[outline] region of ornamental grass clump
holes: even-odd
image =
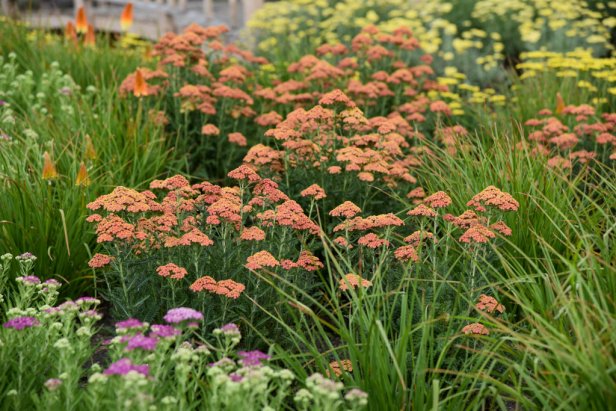
[[[314,285],[314,271],[324,267],[309,247],[321,230],[304,212],[301,206],[280,190],[274,181],[262,177],[248,166],[244,165],[228,173],[229,178],[236,181],[237,186],[225,187],[206,182],[191,185],[184,177],[178,176],[151,182],[151,190],[141,191],[120,187],[87,205],[93,213],[88,219],[95,227],[100,252],[91,259],[90,265],[106,283],[100,290],[114,305],[114,317],[135,317],[145,321],[159,320],[169,308],[179,305],[195,308],[204,313],[204,328],[218,321],[245,321],[256,326],[266,321],[258,306],[271,308],[277,305],[273,291],[261,283],[251,270],[282,277],[298,286],[309,288]]]

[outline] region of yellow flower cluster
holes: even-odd
[[[616,26],[616,17],[610,17],[616,10],[616,1],[599,2],[596,7],[599,11],[593,10],[585,0],[480,0],[473,2],[458,0],[287,0],[267,4],[256,13],[248,25],[251,38],[256,39],[258,49],[267,56],[281,40],[288,45],[283,53],[291,53],[324,44],[349,43],[355,34],[367,25],[374,25],[384,32],[390,32],[399,27],[409,27],[426,52],[435,55],[435,65],[441,73],[444,67],[453,65],[461,68],[471,83],[482,84],[498,82],[504,77],[502,66],[506,54],[515,55],[519,52],[537,50],[545,47],[550,50],[565,52],[580,47],[591,49],[597,55],[613,49],[610,39],[610,29]]]
[[[534,50],[543,47],[556,51],[564,51],[572,46],[591,47],[600,52],[614,48],[610,43],[610,29],[616,26],[616,18],[610,16],[610,10],[616,10],[616,1],[611,1],[597,4],[600,11],[593,11],[585,0],[510,0],[506,1],[498,0],[478,0],[472,12],[472,18],[495,30],[504,30],[517,29],[524,48],[528,50]]]
[[[613,53],[611,57],[605,58],[595,58],[590,50],[578,49],[571,52],[563,53],[542,50],[522,53],[522,62],[515,67],[523,72],[520,76],[521,81],[539,78],[542,82],[546,76],[559,78],[561,82],[567,82],[581,91],[586,92],[589,96],[593,97],[592,102],[597,105],[607,104],[610,98],[614,101],[616,94],[616,54]]]
[[[412,30],[413,36],[419,40],[424,51],[434,55],[441,66],[450,65],[473,67],[477,74],[469,74],[473,79],[485,77],[487,72],[498,69],[504,58],[503,52],[504,46],[498,33],[490,33],[474,28],[469,28],[461,31],[455,23],[444,17],[453,10],[453,5],[447,2],[395,0],[344,0],[330,3],[324,0],[289,0],[267,4],[257,12],[247,26],[252,38],[257,38],[259,51],[267,55],[281,40],[290,45],[286,50],[303,50],[314,48],[323,43],[350,43],[351,39],[365,26],[372,24],[384,32],[391,32],[400,27],[406,27]]]

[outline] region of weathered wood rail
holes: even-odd
[[[72,7],[58,9],[46,7],[38,11],[27,12],[19,17],[34,27],[53,28],[63,28],[68,21],[74,20],[76,12],[79,7],[84,7],[89,21],[93,23],[96,29],[114,32],[120,32],[120,15],[124,6],[129,3],[133,4],[134,14],[134,22],[130,31],[142,37],[154,40],[167,31],[179,32],[192,23],[207,25],[225,24],[233,30],[241,28],[254,12],[263,5],[264,0],[114,0],[73,0]],[[15,15],[16,11],[13,5],[13,0],[0,0],[2,14],[9,15]]]

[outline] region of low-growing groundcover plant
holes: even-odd
[[[1,291],[3,313],[0,334],[0,353],[2,377],[0,387],[1,409],[29,409],[52,410],[79,409],[102,410],[144,410],[159,409],[276,410],[295,405],[295,409],[352,410],[365,409],[368,394],[356,388],[347,389],[340,383],[314,373],[300,385],[292,372],[270,363],[271,355],[257,350],[249,351],[236,349],[242,336],[239,326],[231,323],[212,329],[210,343],[193,334],[205,317],[201,312],[185,307],[173,308],[167,311],[161,324],[149,324],[132,318],[115,323],[115,336],[103,341],[101,349],[105,354],[105,361],[91,363],[94,350],[92,338],[99,329],[97,323],[102,316],[97,309],[100,301],[89,296],[55,305],[61,283],[52,279],[43,282],[31,273],[36,257],[28,252],[16,257],[20,275],[15,284],[6,281],[13,271],[13,256],[7,253],[1,257]]]

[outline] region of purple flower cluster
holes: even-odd
[[[57,288],[61,286],[61,283],[58,281],[54,279],[47,279],[43,284],[48,286],[51,287]]]
[[[152,324],[150,335],[161,338],[171,338],[180,335],[181,331],[172,326],[166,325],[156,324]]]
[[[41,281],[37,276],[31,275],[27,275],[29,276],[21,276],[16,278],[16,281],[21,282],[27,285],[37,285],[41,283]]]
[[[240,336],[241,334],[239,328],[236,324],[230,323],[220,327],[220,332],[221,330],[224,335],[231,336]]]
[[[145,325],[144,323],[136,319],[132,318],[126,320],[115,323],[116,331],[124,331],[132,329],[138,329],[144,327]]]
[[[185,321],[199,321],[203,320],[203,314],[193,309],[184,307],[170,309],[164,317],[164,319],[166,322],[174,324],[181,323]]]
[[[149,375],[149,365],[146,364],[142,365],[133,364],[131,360],[127,358],[123,358],[111,364],[104,372],[105,375],[125,375],[132,371],[139,373],[145,376]]]
[[[36,318],[27,316],[22,316],[20,317],[16,317],[10,320],[3,324],[3,328],[12,328],[16,330],[22,330],[22,329],[36,326],[40,324]]]
[[[241,358],[241,362],[243,366],[260,366],[262,360],[270,360],[271,356],[262,352],[258,350],[252,351],[241,351],[237,353]]]
[[[158,341],[158,339],[151,337],[147,337],[141,334],[136,335],[128,338],[128,343],[126,349],[127,351],[131,351],[137,349],[142,349],[148,351],[155,351]]]
[[[36,256],[29,252],[24,252],[26,253],[21,254],[16,257],[16,260],[21,261],[34,261],[38,258]]]

